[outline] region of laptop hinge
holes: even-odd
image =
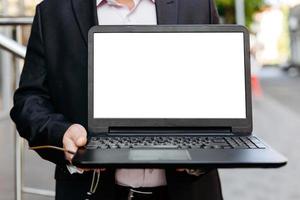
[[[232,135],[232,131],[230,127],[198,127],[190,127],[192,128],[186,127],[110,127],[108,133],[111,134],[151,134],[155,133],[166,134],[213,134],[228,134]]]

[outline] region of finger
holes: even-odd
[[[97,173],[102,172],[106,170],[106,168],[93,169],[91,168],[77,168],[78,170],[86,172],[90,171],[95,170]]]
[[[93,170],[89,168],[79,168],[77,169],[83,172],[87,172]]]
[[[64,148],[67,150],[74,152],[76,152],[78,148],[74,142],[70,139],[69,138],[65,138],[64,143]],[[74,155],[67,152],[65,152],[66,159],[70,161],[70,163]]]
[[[77,167],[77,171],[80,173],[84,173],[82,172],[88,171],[86,169],[78,168]]]
[[[98,173],[106,171],[106,168],[98,168],[100,169],[96,169],[94,170]]]
[[[76,144],[79,148],[80,147],[84,146],[87,142],[87,138],[85,137],[80,137],[76,140]]]
[[[74,124],[69,128],[70,133],[70,137],[75,143],[78,147],[84,146],[86,144],[87,140],[87,133],[84,127],[78,124]]]
[[[184,172],[186,170],[183,168],[177,168],[176,171],[179,172]]]

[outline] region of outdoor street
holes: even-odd
[[[300,77],[289,77],[284,73],[275,69],[264,69],[260,74],[263,91],[263,96],[258,98],[254,98],[253,104],[254,112],[254,133],[259,136],[276,149],[288,157],[289,161],[288,165],[283,168],[277,169],[230,169],[220,170],[223,192],[225,200],[300,200],[300,157],[297,150],[300,146]],[[9,121],[4,122],[0,121],[0,159],[1,163],[0,172],[0,200],[14,200],[14,180],[12,179],[14,171],[14,150],[13,143],[14,137],[11,133],[12,126]],[[54,165],[42,160],[33,152],[25,150],[24,182],[25,186],[43,189],[54,190]],[[54,198],[24,194],[25,200],[49,200]]]

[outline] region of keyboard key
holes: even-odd
[[[248,137],[243,137],[239,138],[250,148],[253,149],[257,148],[249,139]]]
[[[251,142],[253,142],[255,145],[256,146],[260,149],[265,149],[266,147],[262,142],[255,137],[250,137],[249,140],[250,138]]]

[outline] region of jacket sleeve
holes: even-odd
[[[219,24],[220,22],[220,20],[219,16],[215,2],[215,0],[209,0],[210,6],[210,23],[213,24]]]
[[[15,123],[20,136],[26,139],[30,146],[45,145],[49,145],[62,146],[62,139],[65,132],[71,124],[63,115],[57,112],[51,101],[51,97],[49,93],[49,89],[47,83],[47,71],[46,69],[47,65],[45,55],[41,23],[40,9],[38,4],[33,23],[27,49],[24,66],[20,80],[20,84],[14,95],[14,105],[10,113],[12,119]],[[57,164],[62,164],[66,163],[63,152],[59,152],[55,150],[38,150],[39,155],[43,158]]]

